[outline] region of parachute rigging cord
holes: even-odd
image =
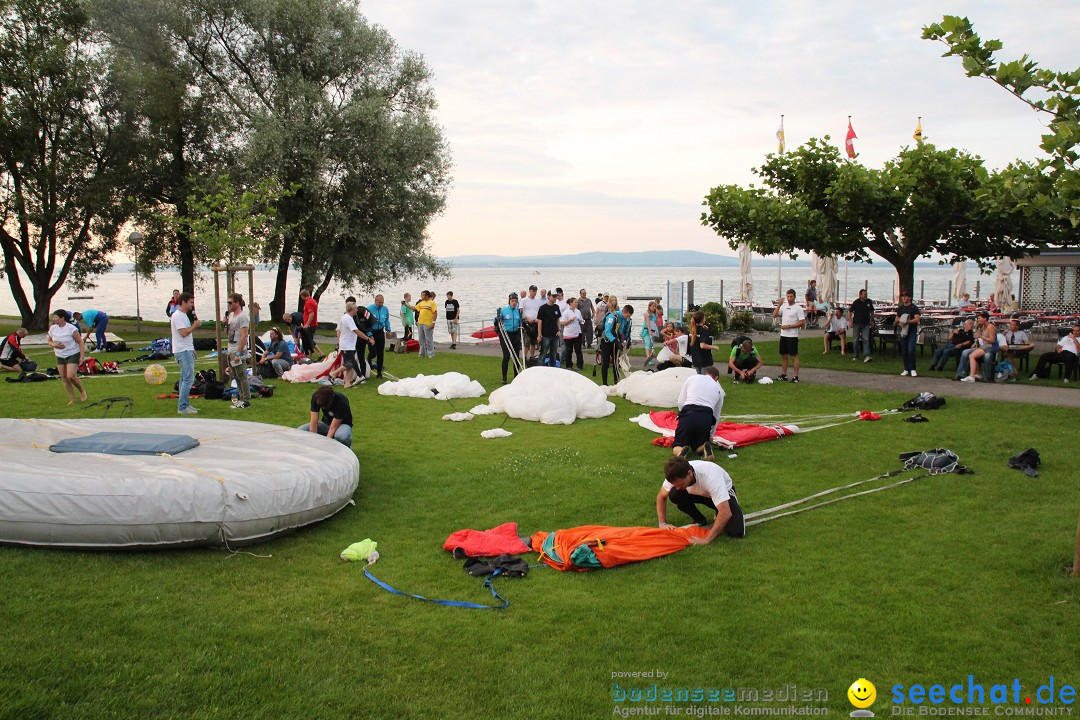
[[[926,451],[902,453],[898,458],[904,461],[903,467],[879,475],[871,478],[832,488],[790,502],[744,515],[747,527],[829,505],[845,500],[871,494],[903,485],[925,477],[947,473],[966,474],[974,474],[971,469],[959,464],[958,455],[944,448]],[[899,475],[910,470],[926,469],[926,472],[873,488],[841,496],[803,507],[795,507],[828,495]]]

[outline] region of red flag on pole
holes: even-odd
[[[849,158],[853,159],[857,156],[854,147],[853,140],[857,138],[857,136],[851,124],[851,116],[849,116],[849,121],[845,144],[847,154]]]

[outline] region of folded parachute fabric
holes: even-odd
[[[599,418],[608,416],[615,411],[615,405],[608,400],[604,391],[590,379],[558,368],[538,366],[524,370],[510,385],[500,387],[489,395],[489,406],[495,412],[505,413],[511,417],[524,420],[537,421],[546,424],[571,424],[580,418]]]
[[[647,406],[669,408],[677,406],[680,393],[685,381],[697,373],[693,368],[673,367],[657,372],[633,372],[613,386],[605,386],[604,390],[609,395],[618,395],[634,403]]]
[[[336,351],[332,351],[322,362],[303,364],[295,364],[281,376],[285,381],[296,383],[317,382],[328,375],[330,371],[341,364],[341,355]]]
[[[466,556],[473,557],[523,553],[529,552],[531,548],[518,536],[517,522],[508,522],[494,528],[482,531],[471,529],[460,530],[453,533],[443,542],[443,549],[452,552],[460,548]]]
[[[378,543],[368,538],[352,544],[340,553],[340,559],[347,561],[361,561],[370,564],[375,562],[379,559],[379,554],[376,549]]]
[[[444,420],[456,422],[467,421],[474,419],[474,415],[470,413],[465,413],[457,412],[445,415],[441,418]]]
[[[481,432],[481,436],[486,439],[492,439],[508,437],[512,436],[513,433],[500,428],[485,430]]]
[[[557,570],[582,572],[595,569],[608,568],[623,564],[658,558],[681,550],[690,545],[693,537],[706,537],[708,530],[695,526],[679,528],[582,526],[576,528],[536,533],[531,536],[531,543],[535,551],[540,552],[542,561]]]
[[[484,404],[480,404],[470,409],[468,412],[473,415],[488,415],[495,414],[495,411],[491,409],[489,405]]]
[[[730,422],[720,422],[717,426],[713,439],[714,444],[730,449],[782,438],[800,432],[799,426],[791,424],[749,424]],[[652,444],[667,447],[671,446],[678,417],[677,413],[669,411],[655,411],[630,419],[643,428],[662,434],[664,437],[652,440]]]
[[[481,397],[486,391],[480,383],[461,373],[452,372],[440,375],[421,375],[381,384],[378,388],[379,394],[428,399],[432,398],[440,400]]]

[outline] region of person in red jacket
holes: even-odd
[[[26,328],[20,328],[0,342],[0,371],[20,372],[24,371],[24,363],[31,362],[21,349],[20,341],[27,336],[28,332]]]

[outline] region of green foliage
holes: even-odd
[[[1050,156],[1035,167],[1025,167],[1023,174],[1029,178],[1045,172],[1050,186],[1034,190],[1027,186],[1014,186],[1013,201],[1021,206],[1021,213],[1041,214],[1048,205],[1055,215],[1069,225],[1073,231],[1069,240],[1073,245],[1080,240],[1076,232],[1080,227],[1080,178],[1077,173],[1077,161],[1080,156],[1080,68],[1070,71],[1055,71],[1041,68],[1026,54],[1013,61],[999,61],[995,54],[1003,48],[1003,42],[995,39],[983,41],[975,31],[969,18],[946,15],[941,22],[923,27],[922,38],[941,42],[949,48],[942,56],[959,56],[968,77],[983,77],[991,80],[1037,111],[1049,116],[1049,133],[1042,136],[1041,148]]]
[[[123,194],[118,192],[132,151],[129,128],[108,79],[100,45],[83,7],[76,0],[0,0],[0,239],[6,278],[25,326],[36,329],[46,328],[51,299],[65,282],[77,290],[92,286],[93,277],[111,268],[110,253],[115,250],[119,224],[124,219]],[[31,287],[28,295],[16,269],[24,273]]]
[[[767,156],[766,162],[755,171],[766,187],[721,186],[711,190],[704,203],[707,207],[700,220],[728,241],[733,250],[743,241],[762,254],[813,252],[869,262],[872,251],[896,267],[902,286],[913,287],[915,260],[931,253],[939,253],[951,261],[970,258],[985,268],[998,256],[1018,257],[1030,249],[1042,247],[1055,233],[1042,222],[1047,216],[1010,214],[1001,201],[1000,189],[1017,178],[1008,175],[990,176],[980,158],[956,149],[938,149],[928,142],[905,149],[880,169],[868,168],[843,157],[826,139],[813,139],[791,153]]]
[[[187,198],[188,215],[179,216],[169,213],[161,215],[162,223],[173,231],[187,235],[197,256],[219,264],[234,265],[249,262],[260,256],[262,249],[281,229],[277,222],[276,203],[292,194],[292,190],[281,188],[275,177],[264,179],[252,188],[237,188],[228,174],[222,174],[211,181],[206,189]]]
[[[707,325],[714,335],[723,331],[728,325],[728,312],[726,307],[719,303],[714,301],[710,301],[703,304],[700,308],[705,315]]]
[[[727,330],[737,333],[747,333],[754,329],[754,317],[752,312],[748,311],[741,311],[732,314]]]
[[[246,174],[255,177],[275,176],[298,191],[277,205],[284,232],[264,247],[264,259],[278,263],[278,282],[271,310],[276,317],[284,308],[285,277],[291,265],[300,268],[301,284],[313,286],[317,297],[334,278],[349,288],[362,289],[406,275],[425,276],[443,271],[427,249],[426,227],[443,209],[449,181],[449,152],[433,114],[436,101],[429,85],[430,71],[419,56],[400,50],[386,31],[368,23],[354,3],[329,0],[275,2],[238,0],[216,0],[198,12],[189,12],[191,31],[177,37],[201,74],[225,99],[244,131],[240,160]]]

